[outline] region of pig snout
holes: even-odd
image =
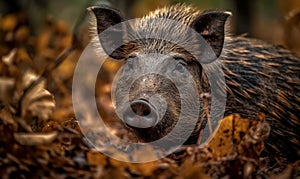
[[[154,127],[158,122],[159,121],[158,112],[155,106],[148,101],[149,100],[142,99],[139,99],[132,101],[125,111],[124,110],[123,121],[127,126],[134,128],[147,128]]]

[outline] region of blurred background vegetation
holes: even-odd
[[[246,33],[248,36],[262,39],[272,43],[284,45],[293,50],[300,52],[300,16],[299,14],[300,0],[265,0],[261,1],[257,0],[96,0],[41,0],[6,0],[4,1],[0,1],[0,15],[2,16],[9,13],[22,12],[27,14],[29,18],[28,22],[31,28],[31,33],[38,33],[44,25],[47,18],[52,18],[61,20],[68,23],[71,30],[82,13],[87,6],[102,4],[109,5],[122,11],[122,13],[131,18],[136,17],[140,17],[144,15],[149,11],[166,5],[180,3],[192,4],[201,10],[210,9],[224,9],[233,12],[231,31],[237,35]]]

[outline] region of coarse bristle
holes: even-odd
[[[160,18],[165,18],[174,20],[179,21],[186,25],[190,25],[193,20],[200,14],[200,11],[190,5],[180,4],[175,4],[177,5],[162,7],[164,8],[158,9],[156,10],[151,12],[143,18],[147,19],[155,17]]]

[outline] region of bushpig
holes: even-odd
[[[207,121],[207,116],[204,109],[203,94],[211,92],[211,85],[206,74],[207,70],[212,74],[221,72],[215,68],[217,64],[221,65],[222,73],[226,82],[218,81],[214,83],[224,87],[225,91],[219,93],[226,96],[225,115],[236,113],[247,119],[256,119],[259,112],[263,112],[271,126],[270,135],[266,142],[265,154],[272,156],[281,156],[292,162],[299,159],[300,151],[300,65],[300,57],[281,46],[272,45],[262,41],[241,36],[234,37],[226,34],[227,21],[231,14],[227,11],[213,10],[201,12],[191,6],[183,5],[177,5],[159,9],[138,20],[134,23],[130,23],[113,28],[113,26],[125,21],[119,11],[105,6],[88,8],[95,16],[94,28],[98,34],[94,34],[99,51],[106,53],[113,59],[124,60],[125,66],[121,73],[122,77],[115,87],[117,96],[114,101],[116,109],[120,111],[122,120],[136,135],[140,141],[149,142],[162,138],[170,132],[178,122],[183,103],[187,103],[187,113],[193,113],[195,109],[192,109],[195,104],[200,106],[199,113],[196,126],[191,125],[193,118],[185,118],[179,131],[179,135],[172,135],[169,140],[176,140],[188,129],[193,128],[193,132],[189,136],[186,144],[196,143],[200,131],[205,128]],[[206,53],[207,49],[184,32],[183,28],[179,29],[167,21],[161,20],[161,18],[175,21],[192,29],[202,37],[215,54],[215,58]],[[179,45],[163,39],[144,38],[128,41],[124,40],[133,33],[138,34],[142,32],[148,34],[165,34],[178,41]],[[114,35],[106,34],[100,38],[100,34],[111,27]],[[202,55],[200,61],[196,59],[194,55],[189,52],[193,50]],[[128,85],[128,100],[125,92]],[[188,78],[190,74],[193,78],[193,82]],[[182,94],[187,100],[181,100]],[[173,81],[169,77],[179,80]],[[196,90],[190,89],[194,85]],[[189,49],[185,49],[187,43]]]

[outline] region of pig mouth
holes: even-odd
[[[147,100],[143,99],[138,99],[133,101],[132,101],[128,107],[125,110],[123,114],[123,119],[122,119],[126,126],[127,126],[134,129],[145,129],[155,127],[155,126],[159,121],[159,115],[157,110],[156,107]]]

